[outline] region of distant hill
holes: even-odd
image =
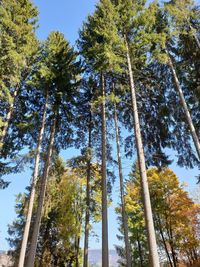
[[[91,250],[93,249],[89,250],[89,262],[92,267],[101,267],[102,265],[102,255],[101,250]],[[117,260],[118,262],[119,258],[115,250],[111,250],[110,249],[109,254],[110,267],[117,267],[118,265]]]
[[[92,267],[100,267],[102,266],[101,261],[102,263],[101,256],[102,258],[101,251],[102,250],[98,250],[99,249],[95,250],[89,250],[89,262],[91,266]],[[0,251],[0,267],[9,267],[11,266],[11,262],[10,258],[5,251]],[[115,250],[111,250],[110,249],[109,254],[110,267],[118,267],[118,263],[117,262],[119,258]]]

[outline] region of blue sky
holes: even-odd
[[[32,1],[38,6],[40,13],[39,22],[40,26],[37,32],[39,38],[43,40],[47,37],[50,31],[58,30],[64,33],[66,37],[73,45],[78,37],[78,30],[81,26],[83,21],[87,16],[91,12],[94,10],[94,6],[97,1],[93,0],[50,0],[47,1],[36,0]],[[8,250],[8,245],[4,238],[7,237],[7,225],[12,222],[15,217],[14,204],[15,206],[15,195],[24,191],[24,189],[29,183],[31,176],[31,171],[27,168],[24,173],[12,175],[6,178],[13,182],[9,186],[6,190],[0,191],[0,209],[2,212],[0,219],[0,250]],[[109,211],[109,236],[110,248],[112,248],[114,244],[118,243],[116,236],[117,228],[116,216],[114,212],[114,208],[117,202],[119,202],[119,190],[118,181],[117,179],[113,191],[113,196],[114,202]],[[172,168],[176,173],[182,182],[183,181],[188,182],[188,189],[193,192],[197,186],[195,177],[198,173],[198,170],[187,170],[178,168],[175,163],[172,164]],[[129,173],[132,162],[124,158],[123,162],[123,166],[125,177]],[[62,152],[62,156],[67,159],[78,153],[76,150],[72,149],[67,151]],[[90,248],[100,248],[102,244],[96,242],[96,238],[91,238],[90,243]],[[93,227],[97,234],[101,235],[101,223]],[[175,154],[171,153],[171,158],[173,158]]]

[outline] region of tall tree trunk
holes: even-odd
[[[6,116],[5,125],[3,126],[2,133],[0,137],[0,152],[2,149],[4,144],[5,138],[7,134],[11,120],[13,115],[14,107],[16,100],[16,99],[18,96],[20,89],[20,85],[18,85],[15,90],[12,97],[13,99],[12,98],[12,103],[10,104],[8,112]]]
[[[115,126],[116,140],[117,150],[118,166],[120,182],[121,203],[122,207],[122,220],[124,235],[125,246],[126,254],[126,265],[127,267],[131,267],[131,258],[130,245],[128,233],[128,223],[126,211],[125,206],[125,199],[124,186],[124,182],[122,170],[122,165],[120,143],[120,139],[119,141],[120,136],[119,136],[118,117],[116,107],[116,103],[114,103],[114,116]],[[113,83],[113,92],[115,88],[114,84]]]
[[[109,267],[109,259],[108,238],[108,226],[107,205],[107,179],[106,160],[107,156],[106,141],[106,120],[105,99],[105,95],[106,97],[105,90],[105,82],[104,75],[102,72],[101,76],[101,80],[102,100],[102,266],[105,267]]]
[[[52,154],[56,128],[57,120],[57,115],[58,114],[54,115],[53,123],[51,127],[50,141],[49,142],[48,148],[46,161],[45,163],[43,175],[41,183],[41,188],[39,198],[38,206],[33,231],[31,242],[30,250],[27,261],[27,267],[34,267],[35,256],[37,247],[37,242],[39,234],[40,227],[42,215],[42,209],[43,207],[46,190],[48,174],[49,174],[51,159]]]
[[[175,68],[173,63],[169,52],[167,48],[166,49],[166,54],[168,55],[169,63],[168,61],[169,66],[170,66],[174,81],[176,90],[179,95],[181,104],[185,114],[186,118],[186,120],[188,124],[193,140],[195,147],[200,161],[200,144],[199,139],[194,126],[192,120],[187,104],[185,100],[183,92],[177,75],[176,72]]]
[[[136,146],[140,172],[141,180],[142,195],[144,204],[145,221],[147,230],[148,241],[149,253],[151,265],[153,267],[158,267],[160,266],[159,262],[159,258],[157,248],[156,238],[153,220],[149,189],[148,185],[146,167],[145,162],[145,158],[143,148],[141,132],[138,112],[135,87],[134,81],[131,61],[128,43],[126,36],[125,35],[125,39],[127,51],[127,59],[129,75],[130,83],[131,95],[132,105],[132,109],[134,121],[134,126]]]
[[[46,119],[46,115],[48,107],[48,100],[49,94],[47,89],[46,94],[44,108],[41,126],[38,138],[38,140],[35,158],[35,162],[33,175],[32,179],[31,192],[30,197],[28,211],[25,226],[24,230],[22,243],[20,252],[19,263],[18,267],[23,267],[24,265],[25,258],[27,245],[30,228],[31,221],[33,210],[36,189],[37,179],[39,171],[39,165],[41,148],[44,132]]]
[[[89,241],[89,237],[90,219],[90,193],[91,189],[90,185],[91,179],[91,159],[92,141],[92,115],[91,110],[90,108],[90,113],[88,132],[89,130],[88,145],[89,155],[86,156],[90,157],[87,159],[87,179],[86,198],[86,206],[85,225],[85,231],[84,250],[84,256],[83,267],[88,267],[88,255]]]

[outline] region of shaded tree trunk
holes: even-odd
[[[31,242],[30,250],[27,261],[27,267],[34,267],[34,264],[37,246],[37,242],[39,234],[40,227],[42,215],[42,209],[43,207],[46,190],[48,174],[49,174],[51,159],[52,154],[56,128],[57,120],[57,115],[58,114],[54,115],[53,123],[51,127],[51,131],[49,144],[48,147],[47,156],[44,168],[43,176],[41,182],[41,186],[38,205],[36,216],[36,218],[34,224],[33,232]]]
[[[116,107],[116,103],[114,103],[114,116],[115,126],[116,140],[117,150],[118,166],[120,182],[121,203],[122,207],[122,220],[124,235],[125,246],[126,254],[126,265],[127,267],[131,267],[131,260],[130,245],[128,233],[128,223],[126,211],[125,206],[125,201],[124,184],[124,180],[122,170],[122,165],[120,144],[120,140],[118,122],[118,117]],[[113,92],[115,87],[113,83]]]
[[[173,262],[172,264],[171,258],[169,252],[167,248],[167,246],[164,235],[162,227],[162,225],[159,215],[158,217],[158,221],[160,234],[162,239],[166,254],[167,254],[167,256],[170,266],[173,267]]]
[[[160,266],[159,262],[159,258],[157,248],[156,238],[154,225],[153,221],[152,210],[151,206],[149,189],[148,185],[146,168],[144,152],[143,148],[141,132],[138,111],[137,104],[135,87],[132,69],[132,67],[127,37],[125,36],[126,47],[127,51],[127,59],[129,75],[130,83],[131,94],[132,108],[134,123],[135,138],[139,165],[141,180],[142,195],[143,199],[144,207],[145,220],[147,231],[148,242],[149,254],[151,265],[153,267],[158,267]]]
[[[91,189],[90,185],[91,179],[91,159],[92,141],[92,117],[91,108],[90,110],[89,126],[88,128],[89,132],[88,143],[89,155],[86,155],[89,157],[87,161],[87,179],[86,198],[86,206],[85,225],[85,231],[84,250],[84,256],[83,267],[88,267],[88,257],[89,241],[89,237],[90,219],[90,193]]]
[[[105,99],[105,81],[103,73],[101,75],[101,80],[102,100],[102,150],[102,266],[105,267],[109,267],[109,259],[108,238],[108,224],[107,205],[107,181],[106,160],[107,156],[106,145],[106,120]]]
[[[44,132],[46,119],[46,115],[48,107],[48,98],[49,94],[47,89],[46,95],[44,109],[43,113],[42,122],[38,138],[38,140],[35,158],[35,163],[32,181],[30,198],[29,203],[28,211],[26,221],[24,230],[22,243],[20,252],[19,263],[18,267],[23,267],[24,265],[26,251],[28,239],[30,228],[31,221],[33,210],[34,203],[36,190],[37,180],[38,175],[39,171],[39,165],[41,148]]]
[[[139,237],[137,234],[137,239],[139,254],[140,262],[140,266],[143,267],[143,260],[142,253],[142,249]]]
[[[189,127],[192,137],[199,159],[200,161],[200,144],[199,139],[196,132],[188,107],[186,102],[184,96],[179,80],[173,63],[171,57],[167,48],[166,49],[166,54],[168,55],[169,63],[168,62],[169,66],[170,66],[174,81],[176,90],[180,98],[181,105],[184,111],[186,118],[187,123]]]
[[[80,237],[78,237],[80,236],[76,237],[75,244],[76,253],[75,262],[75,266],[78,267],[79,267],[79,257],[80,243]]]

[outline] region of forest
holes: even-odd
[[[109,237],[111,228],[108,232],[109,211],[113,198],[113,187],[118,182],[120,202],[116,208],[119,232],[117,236],[121,245],[115,244],[119,259],[118,266],[135,267],[173,267],[200,266],[200,198],[190,194],[171,168],[173,160],[181,168],[200,169],[200,6],[192,0],[147,1],[143,0],[99,0],[93,13],[89,15],[80,28],[76,45],[72,46],[63,33],[58,31],[50,32],[45,41],[40,41],[36,33],[38,26],[38,9],[31,0],[0,0],[0,194],[10,186],[5,176],[19,174],[26,168],[31,169],[32,175],[29,186],[16,197],[16,219],[8,226],[10,252],[13,267],[91,267],[88,258],[91,238],[95,238],[93,226],[97,222],[101,224],[102,267],[109,267]],[[72,148],[79,149],[79,155],[66,161],[61,155],[61,151],[67,151]],[[128,177],[124,173],[122,153],[132,162]],[[200,175],[196,179],[196,188],[199,188]],[[118,172],[112,171],[114,166]]]

